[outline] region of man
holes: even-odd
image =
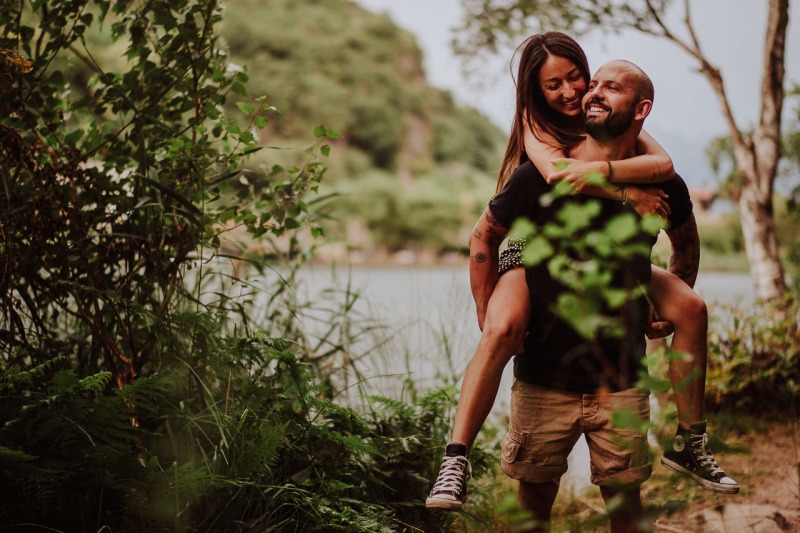
[[[553,306],[567,289],[556,282],[545,262],[525,270],[532,303],[532,313],[524,353],[515,357],[510,428],[503,442],[502,467],[508,475],[520,481],[519,495],[522,505],[532,513],[537,525],[532,531],[546,531],[561,477],[567,468],[567,456],[582,433],[588,441],[592,466],[592,482],[599,485],[606,504],[616,501],[611,518],[612,531],[635,531],[643,518],[639,487],[652,471],[646,439],[646,423],[635,429],[614,427],[610,418],[615,410],[633,411],[644,420],[649,419],[649,393],[635,388],[645,350],[643,331],[647,311],[644,301],[634,301],[625,310],[625,316],[616,316],[623,326],[623,336],[603,335],[590,344],[553,312]],[[635,156],[635,142],[652,105],[653,89],[649,78],[636,66],[626,61],[613,61],[598,69],[583,100],[588,137],[571,151],[570,157],[587,160],[617,160]],[[531,163],[518,167],[505,189],[493,199],[477,230],[487,238],[474,244],[492,253],[492,269],[497,262],[497,242],[520,215],[541,226],[551,222],[564,202],[601,202],[601,224],[630,209],[623,203],[573,196],[550,203],[540,201],[552,190]],[[674,249],[697,246],[697,233],[684,181],[676,179],[664,184],[671,210],[668,233]],[[641,257],[615,269],[620,287],[647,286],[650,274],[649,257]],[[673,260],[687,262],[676,267],[696,271],[697,254],[673,254]]]

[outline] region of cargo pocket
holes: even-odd
[[[526,434],[517,432],[513,428],[509,428],[508,432],[504,438],[502,444],[501,457],[503,461],[510,464],[516,461],[524,447],[526,438]]]

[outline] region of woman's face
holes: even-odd
[[[561,114],[573,117],[581,114],[581,100],[587,90],[587,85],[578,68],[572,61],[561,56],[549,55],[547,59],[542,65],[539,74],[539,86],[549,106]]]

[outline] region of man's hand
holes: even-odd
[[[674,327],[671,322],[659,320],[651,306],[648,311],[645,329],[645,333],[648,338],[652,340],[666,337],[674,333]]]
[[[665,200],[669,197],[663,190],[653,187],[639,187],[633,186],[627,188],[628,192],[627,201],[640,216],[655,215],[661,218],[666,219],[671,212],[669,205]]]

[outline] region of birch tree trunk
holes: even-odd
[[[787,289],[780,257],[774,221],[773,198],[774,183],[781,154],[781,114],[784,100],[785,46],[789,0],[769,0],[764,52],[764,66],[761,75],[761,104],[758,125],[752,135],[744,134],[736,123],[725,90],[721,72],[711,64],[701,49],[690,15],[689,0],[684,0],[684,25],[689,33],[689,40],[681,39],[668,28],[651,0],[644,0],[657,29],[657,34],[673,42],[696,59],[700,66],[700,71],[710,84],[719,103],[732,139],[736,166],[741,178],[741,185],[736,199],[741,221],[745,248],[753,279],[755,296],[760,300],[767,301],[784,297]]]
[[[751,139],[742,135],[731,117],[728,121],[734,143],[734,154],[742,179],[742,183],[738,203],[746,251],[751,270],[756,297],[762,300],[770,300],[783,297],[788,292],[780,259],[774,221],[773,200],[774,182],[781,156],[781,114],[784,100],[785,42],[788,23],[788,0],[769,0],[764,65],[761,86],[761,109],[758,125]],[[724,98],[724,92],[717,96]]]

